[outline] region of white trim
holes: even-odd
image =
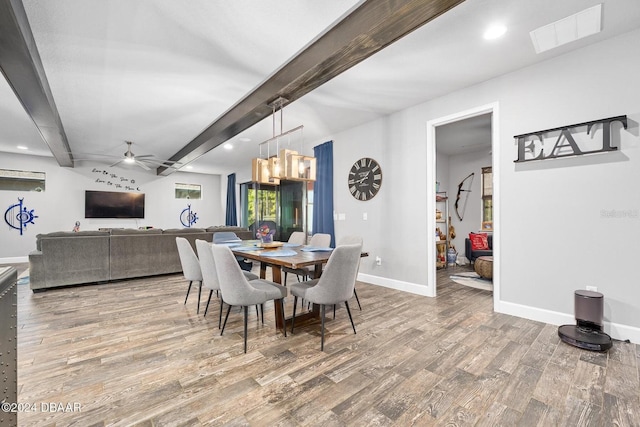
[[[428,296],[427,286],[403,281],[365,274],[359,272],[357,279],[358,281],[393,289],[407,292],[423,296]]]
[[[29,262],[28,256],[23,256],[25,257],[16,257],[0,258],[0,265],[3,264],[11,264],[24,263]]]
[[[496,311],[502,313],[554,325],[573,324],[577,323],[574,316],[563,313],[502,301],[495,307]],[[614,339],[619,340],[629,340],[633,343],[640,344],[640,328],[627,325],[612,323],[605,320],[603,323],[603,330]]]
[[[427,121],[427,158],[426,162],[427,170],[426,194],[427,206],[426,213],[434,213],[427,215],[427,230],[436,230],[435,213],[436,149],[436,127],[442,125],[487,113],[492,113],[492,154],[493,190],[493,219],[494,223],[493,236],[493,251],[494,255],[493,274],[493,283],[494,287],[493,296],[495,311],[500,299],[500,269],[501,265],[500,260],[500,177],[499,102],[494,102],[435,119]],[[427,236],[427,282],[428,296],[436,297],[437,291],[436,286],[435,233],[429,232]]]

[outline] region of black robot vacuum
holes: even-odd
[[[564,342],[582,349],[594,351],[608,351],[612,346],[612,340],[610,336],[602,331],[603,321],[603,294],[597,292],[586,290],[577,290],[575,293],[575,303],[574,308],[577,325],[563,325],[558,328],[558,334],[560,339]]]

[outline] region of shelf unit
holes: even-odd
[[[447,268],[447,253],[450,245],[449,238],[449,223],[448,200],[447,192],[436,192],[436,227],[440,229],[441,232],[440,236],[440,240],[436,241],[436,268]],[[439,219],[437,214],[438,210],[441,214]]]

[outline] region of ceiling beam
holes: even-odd
[[[367,0],[318,37],[258,86],[218,118],[201,133],[169,159],[185,164],[194,160],[272,114],[272,109],[269,104],[279,97],[284,97],[289,103],[296,100],[389,45],[464,1],[459,0]],[[157,170],[158,175],[169,175],[174,169],[160,166]]]
[[[44,142],[48,145],[53,155],[62,167],[73,167],[73,161],[65,132],[58,113],[23,5],[20,0],[0,0],[0,70],[4,76],[27,113],[33,121]]]

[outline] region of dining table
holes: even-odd
[[[260,266],[260,278],[265,280],[267,268],[270,267],[272,271],[272,281],[286,286],[282,281],[282,267],[294,269],[312,266],[314,267],[314,277],[319,278],[322,273],[323,265],[328,262],[333,249],[289,244],[285,242],[276,242],[268,247],[261,247],[260,243],[255,241],[241,241],[243,242],[229,247],[236,256],[259,262]],[[320,307],[314,303],[310,311],[295,314],[296,324],[312,319],[320,319]],[[274,304],[276,328],[282,329],[291,322],[293,316],[285,317],[285,324],[283,324],[280,304]],[[367,257],[368,253],[362,252],[361,257]]]

